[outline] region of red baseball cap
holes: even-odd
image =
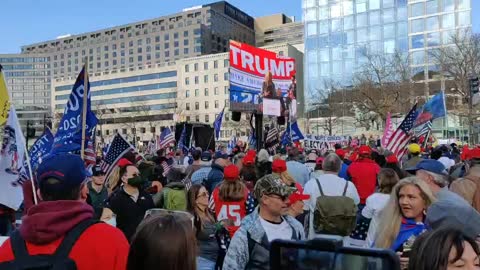
[[[272,162],[272,172],[279,173],[285,172],[287,170],[286,161],[282,159],[277,159]]]
[[[238,179],[239,175],[239,171],[238,167],[232,164],[233,165],[229,165],[224,168],[224,179],[228,181],[235,181]]]
[[[399,162],[397,157],[395,155],[391,155],[386,158],[386,162],[389,164],[395,164]]]
[[[359,148],[358,153],[361,155],[370,155],[372,151],[370,147],[365,145],[363,145]]]
[[[242,161],[243,165],[253,165],[255,160],[255,157],[251,155],[249,155],[247,154],[243,159]]]
[[[302,186],[297,183],[295,185],[297,190],[289,196],[289,204],[291,205],[299,201],[304,201],[310,199],[310,195],[302,193],[304,192]]]
[[[334,152],[342,159],[343,159],[346,153],[343,149],[338,149]]]
[[[321,165],[323,163],[324,159],[323,157],[318,157],[316,160],[316,164],[319,165]]]

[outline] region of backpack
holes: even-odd
[[[170,188],[167,193],[164,206],[166,210],[171,210],[186,211],[187,207],[187,197],[185,189],[176,189]]]
[[[323,191],[320,183],[317,178],[316,180],[321,196],[317,198],[314,214],[313,226],[316,234],[325,234],[347,236],[352,232],[356,225],[357,206],[355,204],[353,199],[345,196],[348,186],[348,181],[346,181],[342,196],[326,196]]]
[[[14,255],[15,259],[11,261],[0,263],[0,269],[5,270],[77,270],[77,265],[69,256],[71,250],[82,233],[91,226],[100,222],[92,219],[88,219],[78,224],[70,231],[66,235],[54,253],[52,254],[29,255],[27,250],[25,241],[21,236],[18,230],[13,233],[10,238],[12,251]]]

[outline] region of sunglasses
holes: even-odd
[[[169,210],[157,208],[153,208],[146,211],[144,218],[144,220],[150,220],[150,222],[154,222],[160,220],[158,219],[167,218],[172,218],[177,222],[186,223],[191,224],[192,228],[194,228],[194,216],[188,212],[180,211]]]
[[[285,201],[290,197],[288,196],[276,194],[264,194],[267,196],[279,199],[283,201]]]
[[[198,195],[196,198],[204,197],[208,197],[209,195],[209,193],[207,192],[203,192],[199,194]]]

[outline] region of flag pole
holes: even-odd
[[[87,105],[87,100],[89,92],[88,89],[88,59],[86,56],[85,60],[84,71],[84,87],[83,98],[82,119],[82,136],[81,153],[81,157],[83,161],[85,159],[84,150],[85,152],[86,128]]]
[[[34,204],[37,205],[38,203],[37,195],[33,175],[31,166],[30,159],[28,151],[28,149],[26,149],[25,154],[27,161],[27,165],[29,173],[29,175],[31,183],[33,196],[34,200]]]

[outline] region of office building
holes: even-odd
[[[293,44],[300,44],[304,42],[303,38],[304,36],[304,26],[302,22],[295,22],[293,17],[289,17],[284,14],[275,14],[272,15],[255,18],[255,34],[256,46],[259,47],[271,45],[276,44],[286,43]]]
[[[73,77],[80,71],[85,58],[88,58],[89,70],[94,73],[175,61],[183,58],[222,52],[226,52],[228,48],[228,41],[232,39],[254,45],[254,19],[237,8],[224,1],[185,9],[181,12],[153,19],[86,33],[75,35],[67,35],[56,39],[22,47],[22,53],[26,54],[37,53],[44,53],[50,56],[52,64],[52,74],[54,78]]]
[[[366,62],[365,52],[376,54],[392,54],[397,51],[408,54],[410,58],[412,76],[420,77],[420,81],[428,77],[428,71],[439,70],[428,56],[429,51],[439,46],[449,45],[449,35],[459,31],[471,27],[471,0],[334,0],[304,0],[303,4],[305,27],[305,50],[306,84],[305,91],[307,96],[312,97],[317,91],[327,91],[329,83],[334,82],[344,86],[351,86],[353,76],[362,64]]]
[[[44,127],[50,121],[51,109],[51,79],[49,57],[45,55],[41,55],[33,54],[29,55],[19,54],[0,54],[0,65],[2,65],[7,87],[12,99],[10,100],[15,106],[21,127],[26,131],[27,122],[29,127],[34,128],[38,137],[43,131]]]
[[[89,78],[91,83],[92,109],[99,120],[97,127],[97,136],[107,143],[118,132],[132,142],[138,142],[149,141],[153,135],[160,135],[160,127],[172,126],[176,106],[177,90],[177,66],[174,62],[153,65],[147,68],[140,67],[110,71],[97,75],[93,75]],[[54,109],[56,124],[60,120],[74,84],[75,79],[55,79],[53,83],[53,93],[52,102]]]

